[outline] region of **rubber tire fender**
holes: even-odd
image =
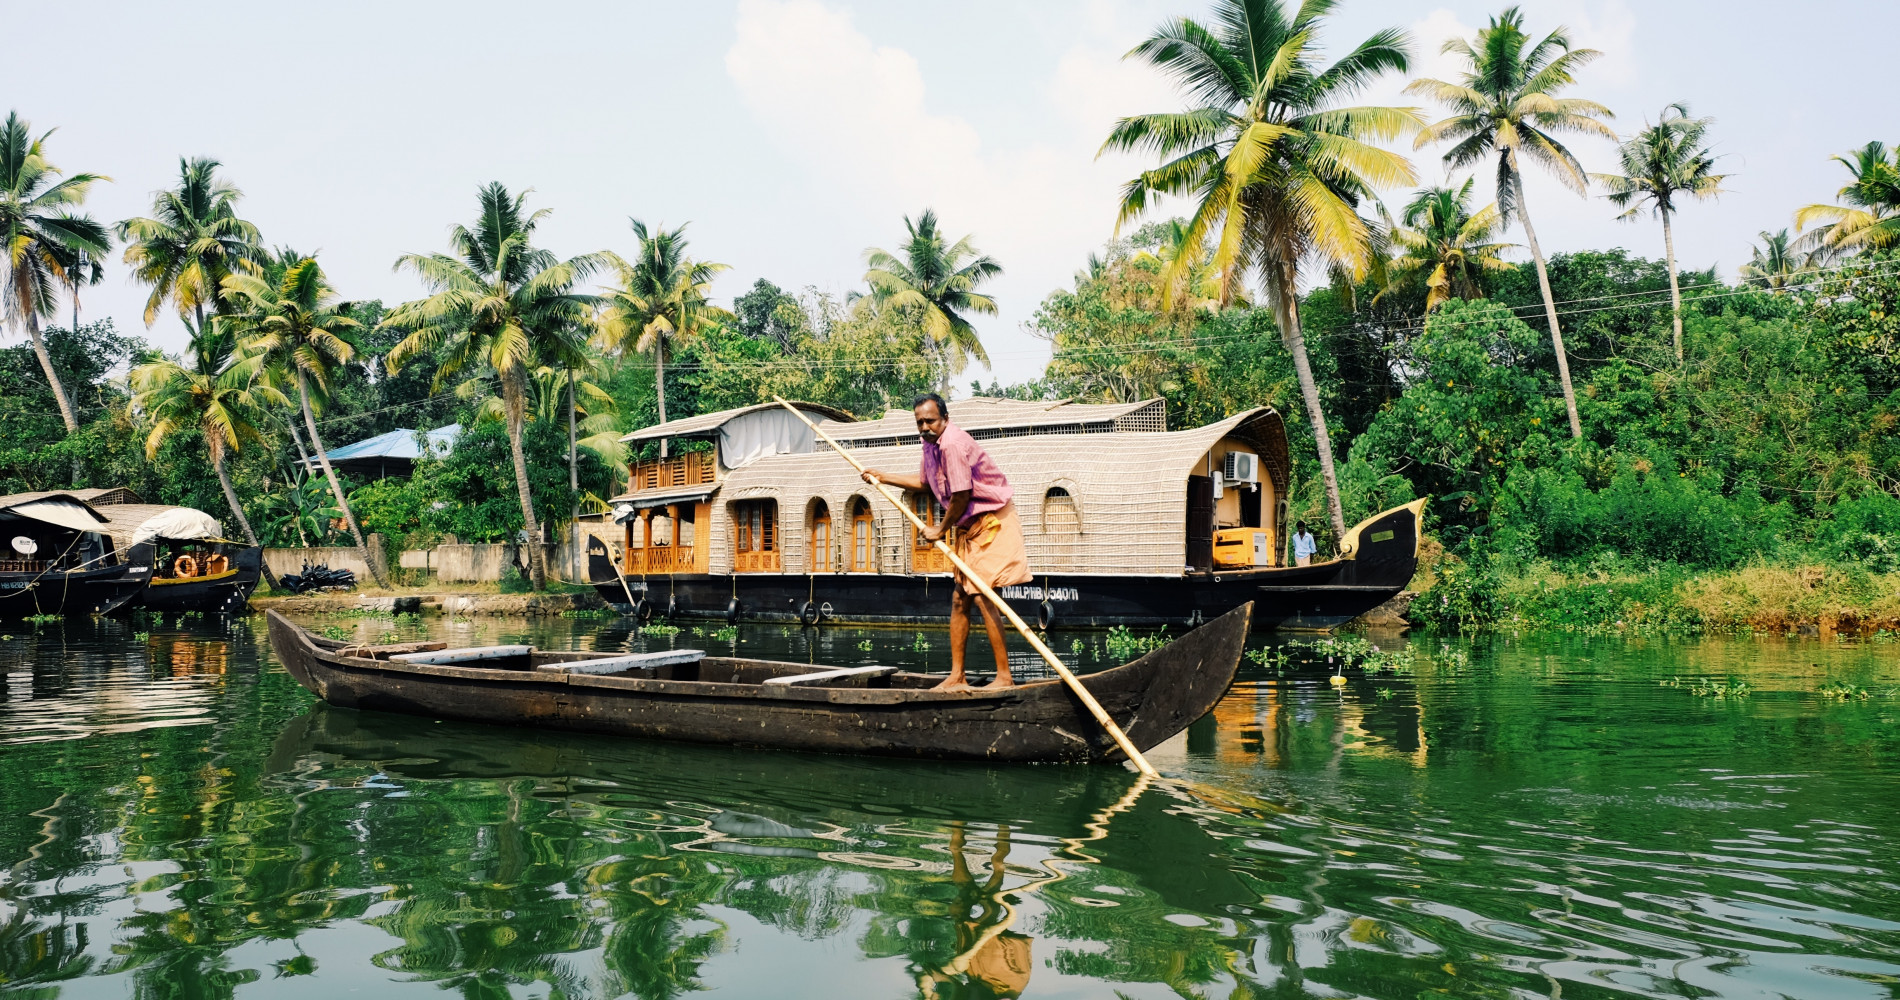
[[[680,612],[679,606],[676,595],[669,595],[667,606],[665,612],[665,619],[670,622],[675,620]]]
[[[813,601],[808,600],[800,605],[798,612],[798,616],[801,626],[807,628],[813,627],[819,622],[821,615],[818,605]]]
[[[652,604],[644,597],[636,597],[630,611],[630,617],[637,623],[643,623],[651,619],[653,612]]]
[[[730,624],[736,624],[739,619],[741,610],[741,603],[736,596],[730,600],[725,612],[725,620]]]
[[[1051,601],[1045,599],[1037,607],[1037,626],[1039,630],[1047,631],[1054,623],[1057,615],[1055,607]]]

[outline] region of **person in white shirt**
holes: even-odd
[[[1296,532],[1293,538],[1293,547],[1296,564],[1300,566],[1310,565],[1313,556],[1317,550],[1317,541],[1303,520],[1296,523]]]

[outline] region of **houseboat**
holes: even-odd
[[[81,497],[69,492],[37,492],[0,496],[0,619],[18,619],[37,615],[102,614],[133,600],[148,586],[152,573],[150,546],[120,546],[113,536],[111,519]]]
[[[1042,626],[1194,625],[1253,601],[1255,621],[1267,627],[1325,630],[1342,625],[1400,593],[1415,571],[1423,500],[1382,512],[1349,531],[1336,558],[1299,567],[1289,558],[1287,506],[1291,472],[1283,418],[1271,408],[1256,408],[1199,428],[1167,432],[1162,399],[1112,405],[978,398],[953,401],[951,420],[981,443],[1011,481],[1035,581],[1000,591],[1018,613]],[[632,463],[628,493],[613,499],[611,521],[587,526],[590,581],[608,603],[631,615],[792,622],[935,623],[947,620],[952,582],[946,559],[797,417],[773,403],[671,421],[625,435],[627,444],[667,441],[674,457]],[[869,467],[902,472],[918,468],[921,448],[912,413],[900,409],[865,422],[821,404],[797,403],[798,408]],[[931,524],[943,516],[933,496],[908,493],[904,502]]]
[[[110,521],[110,532],[123,550],[149,546],[152,569],[150,584],[131,605],[157,611],[223,613],[243,611],[262,573],[262,548],[224,538],[219,522],[206,512],[188,507],[146,504],[124,490],[109,490],[88,501]]]

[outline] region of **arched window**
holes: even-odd
[[[832,530],[832,521],[827,505],[821,498],[812,502],[810,518],[810,543],[809,572],[827,573],[835,571]]]
[[[776,519],[777,501],[770,499],[736,501],[731,506],[734,522],[734,571],[739,572],[777,572],[780,566]]]
[[[1049,535],[1073,535],[1081,533],[1081,519],[1074,497],[1064,487],[1051,487],[1044,497],[1043,530]]]
[[[947,560],[931,543],[924,540],[920,531],[913,526],[911,530],[912,550],[912,573],[948,573],[952,568]],[[935,526],[942,522],[946,510],[937,502],[933,492],[924,490],[911,493],[909,497],[911,508],[924,523]]]
[[[873,570],[875,554],[873,539],[873,521],[869,503],[862,497],[854,497],[851,508],[851,525],[852,529],[849,570],[855,572],[869,572]]]

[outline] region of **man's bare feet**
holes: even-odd
[[[932,690],[948,692],[964,692],[973,690],[963,675],[957,674],[949,677],[935,686]]]
[[[1012,679],[1006,676],[999,676],[987,684],[973,689],[978,690],[997,690],[1009,688],[1016,686]]]

